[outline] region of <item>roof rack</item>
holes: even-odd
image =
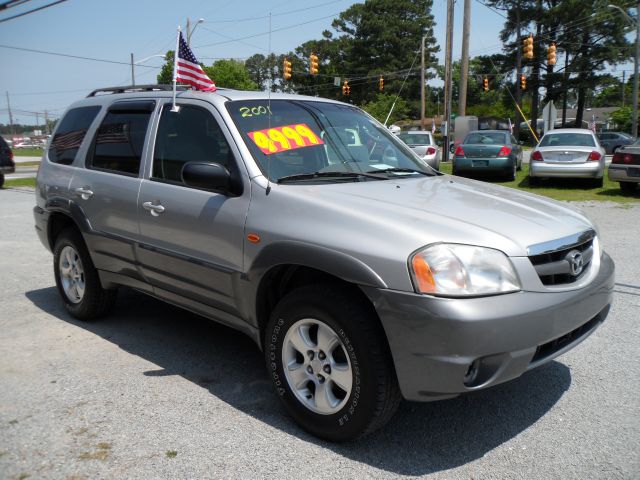
[[[148,85],[137,85],[123,86],[111,87],[96,89],[86,96],[89,97],[93,97],[102,94],[113,94],[133,92],[158,91],[171,91],[174,86],[167,84],[150,84]],[[182,91],[187,90],[187,87],[178,85],[176,89]]]

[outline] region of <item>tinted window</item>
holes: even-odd
[[[140,167],[141,159],[145,136],[151,113],[147,111],[139,111],[119,112],[108,112],[96,134],[93,147],[93,153],[88,162],[88,167],[132,175],[138,175]]]
[[[594,138],[591,134],[573,133],[552,133],[544,136],[540,142],[539,147],[562,146],[587,146],[589,147],[596,146]]]
[[[91,124],[97,115],[101,107],[97,106],[91,106],[71,109],[64,117],[61,121],[51,142],[48,153],[48,157],[52,162],[66,165],[70,165],[75,159],[78,150]]]
[[[183,105],[178,112],[172,112],[168,104],[163,111],[159,126],[155,147],[152,174],[153,179],[175,183],[182,183],[181,173],[183,165],[187,162],[213,162],[221,164],[229,168],[230,148],[217,122],[210,112],[202,108]]]
[[[465,139],[463,143],[466,144],[487,144],[492,145],[494,144],[503,145],[508,142],[505,134],[501,133],[492,132],[482,133],[477,132],[475,133],[470,133]]]
[[[614,135],[608,134],[600,134],[598,136],[600,140],[609,140],[615,138]]]

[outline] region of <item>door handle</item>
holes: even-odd
[[[151,202],[144,202],[142,207],[149,211],[153,216],[157,216],[165,211],[165,208],[161,205],[157,204],[159,205],[154,204]]]
[[[88,188],[90,187],[79,187],[74,190],[83,200],[88,200],[94,193],[93,191]]]

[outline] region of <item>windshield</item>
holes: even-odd
[[[544,136],[540,142],[538,147],[569,146],[582,146],[591,147],[596,146],[593,136],[591,134],[573,133],[552,133]]]
[[[489,133],[479,133],[477,132],[468,134],[462,144],[476,144],[497,145],[501,145],[508,144],[507,137],[504,133],[493,132]]]
[[[227,102],[226,106],[243,139],[265,176],[275,183],[284,178],[288,180],[298,178],[302,181],[309,181],[310,174],[322,174],[313,176],[311,180],[324,182],[335,181],[371,180],[413,176],[436,173],[395,136],[384,127],[357,108],[345,105],[303,100],[259,100]],[[377,172],[381,175],[365,175]],[[330,173],[337,173],[333,178]]]
[[[430,134],[426,133],[421,134],[415,133],[401,133],[397,134],[398,138],[399,138],[408,145],[412,146],[425,145],[433,145]]]

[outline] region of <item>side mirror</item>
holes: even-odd
[[[201,189],[223,193],[227,193],[229,190],[231,176],[227,168],[217,163],[191,162],[187,162],[182,169],[182,179],[185,184],[189,186]]]

